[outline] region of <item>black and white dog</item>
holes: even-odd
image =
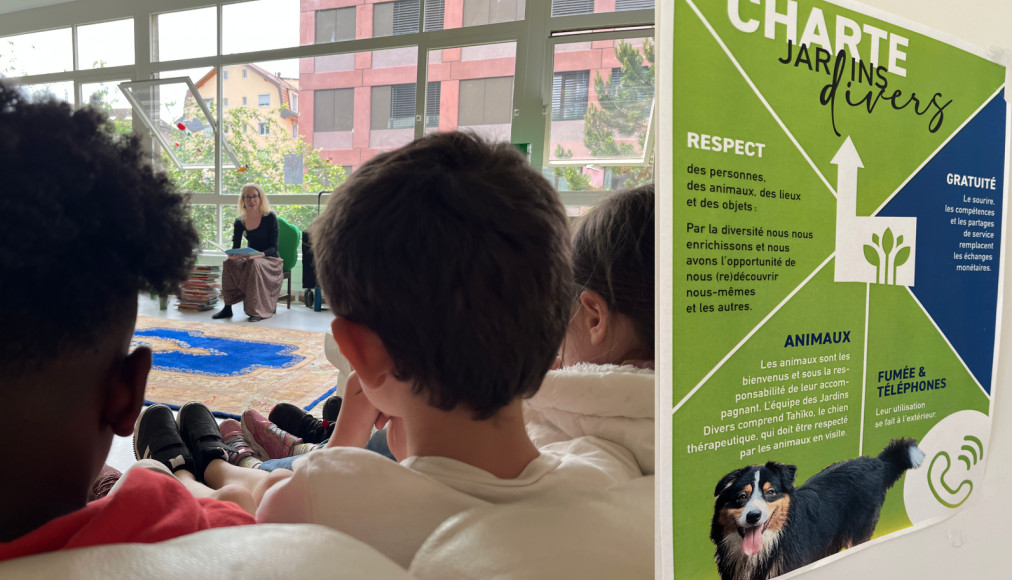
[[[802,486],[794,488],[796,466],[773,462],[741,468],[724,476],[713,491],[716,498],[710,536],[716,546],[715,559],[722,580],[764,580],[790,571],[870,539],[874,531],[887,490],[909,469],[918,467],[925,457],[914,439],[892,440],[877,457],[861,457],[836,463],[813,476]]]

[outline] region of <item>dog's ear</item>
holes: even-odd
[[[749,467],[742,467],[724,476],[717,484],[714,493],[714,498],[718,497],[726,488],[730,486],[732,482],[739,478],[743,473],[749,469]]]
[[[772,471],[782,482],[784,492],[789,492],[793,491],[793,486],[796,476],[797,469],[796,465],[784,464],[770,461],[765,465],[766,469]]]

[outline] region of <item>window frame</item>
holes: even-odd
[[[240,66],[241,78],[248,78],[247,64],[274,60],[299,59],[358,53],[411,46],[417,47],[416,120],[414,127],[414,138],[423,136],[430,117],[427,103],[429,54],[436,50],[505,42],[516,42],[510,142],[532,144],[530,162],[536,167],[547,167],[550,115],[545,114],[546,97],[550,108],[554,43],[575,31],[637,29],[626,36],[656,36],[654,25],[661,3],[655,1],[655,9],[562,16],[551,16],[551,1],[525,0],[524,20],[467,27],[442,29],[442,22],[434,22],[435,5],[429,2],[418,13],[417,33],[261,50],[254,52],[222,54],[222,8],[236,0],[186,0],[181,7],[166,8],[164,3],[153,0],[136,0],[130,3],[118,2],[94,3],[85,9],[74,4],[42,6],[6,14],[0,21],[0,38],[65,27],[75,28],[102,22],[134,18],[134,65],[84,70],[75,65],[73,70],[5,79],[9,83],[21,85],[73,83],[73,106],[82,103],[82,85],[99,82],[119,81],[125,78],[142,83],[164,72],[183,69]],[[152,55],[151,39],[157,36],[157,23],[153,14],[203,9],[214,6],[217,16],[217,49],[215,55],[161,62]],[[237,193],[222,191],[221,171],[217,171],[212,192],[193,192],[194,203],[219,205],[219,221],[223,207],[234,205]],[[227,140],[217,131],[216,167],[223,168],[236,161],[229,159]],[[317,204],[321,198],[310,194],[285,194],[285,204]],[[145,134],[148,130],[138,115],[133,115],[134,130]],[[224,74],[219,74],[216,99],[222,103]],[[654,126],[651,118],[645,151],[652,147]],[[625,158],[620,164],[631,165],[631,160]]]
[[[184,82],[192,95],[198,96],[199,92],[189,77],[171,77],[163,79],[154,79],[146,81],[127,81],[118,85],[122,93],[134,109],[134,118],[141,122],[158,142],[176,166],[180,168],[207,169],[215,169],[217,164],[210,167],[198,164],[184,166],[160,131],[156,130],[156,124],[145,111],[134,95],[134,89],[155,88],[165,85]],[[204,119],[216,136],[216,148],[218,152],[225,150],[232,162],[232,166],[222,165],[222,167],[239,167],[239,162],[233,150],[226,140],[220,139],[217,121],[204,99],[200,98],[194,98],[195,103],[204,115]]]
[[[546,56],[549,60],[542,79],[548,99],[542,104],[548,112],[545,116],[544,139],[541,150],[544,156],[542,167],[549,168],[558,168],[593,165],[601,167],[620,166],[635,166],[646,165],[653,155],[655,132],[655,117],[657,110],[656,89],[646,127],[642,155],[635,157],[606,158],[602,157],[551,159],[550,153],[552,113],[552,92],[554,72],[555,45],[602,40],[621,40],[650,37],[656,42],[656,30],[652,25],[643,27],[632,27],[598,32],[586,31],[556,35],[549,38]],[[634,11],[605,14],[626,14]],[[592,77],[589,84],[593,85]]]

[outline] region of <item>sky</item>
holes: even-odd
[[[223,6],[223,50],[225,54],[296,46],[300,45],[299,32],[300,0],[258,0],[251,2]],[[8,76],[73,71],[71,31],[67,28],[0,39],[0,71]],[[160,39],[159,50],[161,61],[211,56],[216,53],[216,7],[158,14]],[[80,69],[94,68],[94,63],[104,61],[105,66],[133,65],[133,27],[131,18],[78,27]],[[298,78],[298,60],[291,59],[264,64],[267,69],[289,78]]]

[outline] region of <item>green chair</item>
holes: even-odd
[[[291,272],[298,260],[298,249],[300,241],[301,233],[298,227],[290,223],[280,216],[278,216],[279,230],[279,238],[278,251],[280,256],[283,260],[283,277],[287,282],[287,294],[279,296],[279,299],[287,299],[287,309],[291,308],[292,293],[291,288]]]

